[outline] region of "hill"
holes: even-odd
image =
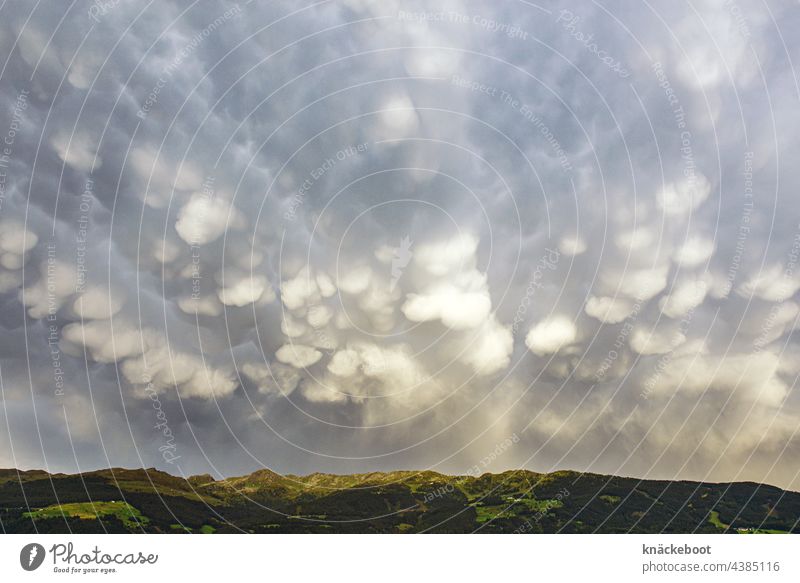
[[[0,468],[0,527],[4,533],[82,533],[95,532],[209,533],[218,532],[241,533],[400,533],[404,532],[499,533],[663,533],[775,533],[800,532],[800,494],[771,486],[747,482],[723,484],[682,481],[656,481],[564,471],[544,474],[523,470],[477,476],[450,476],[430,471],[404,471],[341,475],[315,473],[307,476],[283,475],[264,469],[245,476],[216,480],[210,474],[180,478],[155,469],[109,469],[73,475]]]

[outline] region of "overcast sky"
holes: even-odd
[[[77,2],[6,2],[0,10],[0,381],[0,466],[72,471],[110,466],[155,467],[178,474],[238,475],[263,467],[291,473],[420,469],[480,473],[518,467],[541,471],[568,469],[666,479],[763,481],[800,490],[800,339],[797,334],[800,246],[800,116],[798,79],[800,10],[796,2],[597,3],[340,1],[335,2]]]

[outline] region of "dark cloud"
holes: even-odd
[[[623,474],[722,480],[749,479],[797,488],[796,338],[800,214],[793,194],[800,185],[789,156],[797,149],[796,42],[787,33],[799,10],[791,3],[759,7],[721,1],[699,7],[580,6],[443,2],[434,9],[422,3],[349,0],[321,5],[191,4],[80,3],[55,9],[17,3],[2,8],[3,176],[0,212],[0,310],[3,405],[0,464],[61,470],[143,464],[183,472],[242,473],[262,464],[283,472],[423,468],[464,472],[512,435],[518,436],[487,472],[520,465],[540,470],[565,467]]]

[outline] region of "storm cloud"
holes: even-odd
[[[800,170],[792,161],[800,145],[800,89],[794,70],[800,9],[794,2],[740,3],[728,0],[651,6],[619,3],[439,2],[345,0],[315,3],[143,3],[120,1],[50,5],[15,1],[0,8],[0,88],[4,105],[0,120],[0,375],[4,413],[0,418],[0,466],[72,471],[111,466],[155,466],[174,473],[229,475],[266,467],[281,472],[347,472],[409,468],[462,473],[516,435],[486,471],[570,469],[668,479],[760,481],[800,488],[798,292],[800,288]]]

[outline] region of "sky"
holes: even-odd
[[[798,6],[795,2],[564,3],[339,0],[314,2],[29,2],[0,6],[0,95],[0,466],[72,472],[108,467],[155,467],[176,474],[238,475],[266,467],[282,473],[344,473],[402,469],[478,474],[522,467],[542,472],[566,469],[649,478],[765,482],[800,491],[800,339],[795,332],[800,311],[800,169],[794,161],[800,141]]]

